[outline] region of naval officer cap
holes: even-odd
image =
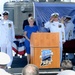
[[[6,65],[10,62],[10,58],[9,55],[3,52],[0,52],[0,65]]]
[[[59,15],[59,13],[52,13],[51,16],[56,17],[60,16]]]
[[[9,12],[8,11],[4,11],[3,14],[4,15],[9,15]]]
[[[56,75],[75,75],[75,71],[71,70],[65,70],[60,72]]]
[[[71,19],[71,16],[66,16],[65,19]]]

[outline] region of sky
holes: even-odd
[[[11,0],[0,0],[0,15],[3,11],[3,6],[5,2],[9,1]]]

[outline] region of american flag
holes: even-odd
[[[16,36],[16,39],[13,43],[12,48],[14,52],[15,50],[16,54],[24,55],[25,53],[25,48],[24,44],[25,38],[22,36]]]

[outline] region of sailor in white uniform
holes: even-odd
[[[10,58],[9,55],[3,52],[0,52],[0,75],[13,75],[9,73],[4,70],[5,69],[7,64],[10,62]]]
[[[70,40],[74,39],[73,38],[74,25],[71,20],[71,17],[70,16],[66,16],[65,19],[65,37],[67,41]],[[74,58],[74,54],[72,53],[68,53],[68,59],[73,59]]]
[[[62,46],[65,41],[65,34],[64,25],[63,24],[59,22],[58,17],[59,19],[59,14],[58,13],[54,13],[50,15],[53,17],[53,22],[49,24],[45,24],[46,29],[48,27],[49,28],[51,33],[55,32],[59,32],[59,36],[60,40],[59,39],[60,43],[60,64],[62,60],[62,50],[63,46]]]
[[[73,38],[74,25],[71,20],[71,17],[70,16],[66,16],[65,21],[65,31],[66,37],[65,35],[66,40],[72,40]]]
[[[15,39],[15,35],[13,22],[10,20],[8,20],[8,16],[9,12],[8,11],[4,11],[3,14],[3,20],[1,21],[2,23],[2,30],[3,28],[1,35],[2,33],[1,40],[2,38],[1,43],[1,52],[5,52],[6,53],[10,56],[11,60],[9,64],[7,65],[9,69],[10,67],[11,69],[11,65],[13,60],[12,48],[12,44]]]

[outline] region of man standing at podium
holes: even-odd
[[[53,13],[51,14],[52,20],[53,21],[49,24],[45,24],[45,27],[48,28],[49,28],[50,32],[59,32],[60,40],[59,39],[60,43],[60,63],[62,60],[62,50],[63,46],[62,45],[65,41],[65,34],[64,25],[63,24],[59,22],[59,14],[57,13]]]

